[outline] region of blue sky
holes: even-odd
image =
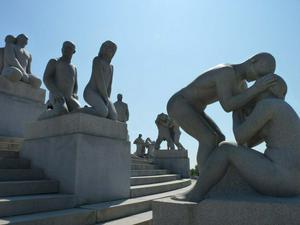
[[[24,33],[28,35],[29,41],[27,48],[33,55],[32,71],[41,78],[46,65],[50,58],[59,57],[62,41],[71,40],[76,44],[77,50],[72,62],[77,66],[78,74],[80,103],[84,105],[82,93],[91,73],[92,58],[97,55],[101,43],[106,40],[111,40],[118,44],[118,50],[112,63],[115,65],[112,99],[116,99],[117,93],[123,93],[125,102],[129,103],[130,111],[129,133],[132,141],[140,132],[145,137],[157,138],[157,131],[154,121],[158,113],[165,112],[166,104],[171,95],[186,85],[207,69],[219,63],[238,63],[259,52],[270,52],[276,57],[277,63],[276,73],[285,78],[289,88],[287,100],[299,114],[300,110],[300,94],[299,90],[300,78],[300,1],[296,0],[250,0],[246,1],[226,0],[150,0],[146,1],[136,0],[112,0],[108,1],[98,0],[74,1],[2,0],[0,4],[2,10],[0,14],[1,27],[0,36],[2,46],[6,35]],[[217,103],[208,107],[207,112],[216,122],[229,140],[234,140],[231,129],[232,123],[230,113],[225,113]],[[192,166],[194,167],[197,149],[197,142],[183,132],[182,139],[183,145],[188,148]]]

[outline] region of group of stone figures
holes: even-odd
[[[47,110],[38,119],[44,119],[65,114],[69,112],[76,112],[80,111],[106,118],[123,122],[129,121],[129,113],[127,104],[122,101],[122,95],[118,93],[118,101],[113,104],[110,99],[113,76],[113,68],[111,61],[117,49],[116,44],[110,41],[103,42],[98,55],[93,59],[92,74],[90,80],[84,90],[84,100],[92,107],[87,107],[81,108],[78,99],[77,93],[78,89],[77,76],[77,69],[71,62],[72,57],[75,52],[75,45],[69,41],[64,41],[62,48],[62,56],[57,59],[50,59],[46,67],[43,78],[45,84],[49,91],[49,100],[47,103]],[[28,42],[28,37],[22,33],[16,37],[12,35],[7,35],[5,39],[5,47],[0,49],[0,74],[13,82],[21,81],[26,83],[35,88],[40,88],[42,81],[31,73],[31,66],[32,56],[25,48]]]
[[[300,195],[300,121],[298,115],[284,99],[287,92],[287,86],[283,78],[275,74],[276,60],[270,53],[260,53],[240,64],[221,64],[207,71],[198,77],[191,83],[172,96],[167,105],[168,114],[173,118],[180,127],[199,142],[197,157],[199,176],[196,184],[192,190],[180,196],[174,198],[180,200],[200,202],[206,195],[224,176],[230,166],[234,167],[247,183],[258,192],[262,194],[281,197]],[[233,130],[237,144],[225,143],[225,136],[214,122],[205,112],[206,106],[218,101],[226,112],[232,112]],[[251,148],[263,142],[266,143],[267,148],[263,154]],[[256,82],[251,86],[247,88],[247,82]]]
[[[136,150],[135,155],[139,157],[143,157],[147,156],[151,157],[154,150],[159,150],[162,142],[167,140],[167,150],[175,150],[175,144],[177,148],[177,150],[186,150],[180,142],[180,138],[181,132],[179,127],[177,124],[171,117],[164,113],[160,113],[162,114],[157,115],[155,122],[158,129],[158,136],[156,140],[157,141],[152,141],[149,137],[145,140],[143,140],[142,135],[143,134],[139,134],[138,138],[134,141],[134,144],[136,144]],[[146,149],[148,150],[146,154]]]

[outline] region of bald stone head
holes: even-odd
[[[275,85],[269,88],[268,91],[274,96],[278,98],[284,99],[287,93],[288,88],[286,83],[283,78],[278,75],[274,74],[276,81]]]
[[[16,38],[12,35],[7,35],[5,38],[5,43],[8,44],[14,44],[16,42]]]
[[[275,72],[276,64],[275,58],[269,53],[260,53],[255,55],[246,61],[245,63],[247,66],[247,72],[246,77],[247,81],[252,81],[256,80],[261,77],[271,73],[273,73]]]
[[[122,101],[123,97],[122,94],[119,93],[117,96],[117,100],[120,101]]]
[[[70,41],[65,41],[63,44],[62,49],[62,53],[63,55],[68,57],[72,57],[72,55],[76,52],[76,48],[74,43]]]
[[[27,45],[28,41],[28,37],[24,34],[19,34],[16,38],[16,44],[23,48]]]

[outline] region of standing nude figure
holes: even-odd
[[[115,54],[117,47],[112,41],[107,41],[102,44],[98,56],[94,58],[93,63],[92,70],[92,74],[90,80],[85,88],[84,93],[84,98],[87,103],[93,107],[89,108],[84,108],[84,111],[94,114],[101,117],[108,118],[113,120],[117,120],[118,116],[114,105],[110,99],[112,85],[113,75],[113,65],[110,64],[112,59]]]
[[[135,139],[134,144],[136,144],[136,150],[135,155],[139,157],[144,157],[145,155],[145,142],[143,138],[142,139],[142,134],[139,134],[138,138]]]
[[[300,194],[300,120],[297,114],[289,104],[284,101],[284,97],[288,88],[282,78],[277,77],[276,85],[259,95],[256,99],[256,104],[248,117],[242,122],[237,113],[233,112],[235,138],[239,145],[238,146],[228,143],[221,143],[218,149],[212,152],[203,168],[200,172],[199,177],[200,182],[198,182],[191,192],[176,197],[177,200],[181,200],[198,202],[202,200],[212,187],[220,181],[224,176],[229,166],[235,167],[248,184],[261,194],[282,197],[295,196]],[[263,154],[250,148],[260,143],[260,141],[265,141],[267,148]]]
[[[209,155],[225,137],[218,127],[208,115],[204,111],[207,105],[219,101],[224,110],[227,112],[237,109],[243,106],[259,94],[274,84],[275,78],[272,74],[275,70],[275,60],[273,56],[267,53],[260,53],[240,64],[221,64],[209,70],[198,77],[190,84],[172,96],[167,105],[168,114],[176,121],[181,128],[193,137],[199,142],[199,147],[197,155],[197,162],[200,171],[205,163]],[[246,89],[245,80],[250,81],[256,81],[254,85]]]
[[[159,150],[161,145],[162,141],[167,141],[167,144],[168,150],[175,150],[174,143],[170,130],[171,124],[171,122],[168,115],[164,113],[162,113],[158,115],[155,121],[156,124],[158,129],[158,136],[155,143],[155,149]]]
[[[129,113],[128,106],[125,102],[121,101],[123,100],[123,98],[122,94],[118,94],[117,96],[117,100],[114,104],[116,110],[118,115],[118,121],[122,122],[126,122],[125,123],[129,120]]]
[[[15,40],[13,39],[14,37],[12,35],[8,35],[5,40],[6,44],[4,51],[4,65],[1,74],[11,81],[15,82],[18,81],[22,81],[30,85],[35,88],[39,88],[41,85],[41,80],[39,79],[31,73],[31,68],[32,56],[25,48],[28,42],[28,37],[23,34],[19,34]],[[13,41],[14,40],[14,44]]]
[[[49,91],[50,100],[49,101],[50,109],[45,112],[41,115],[39,119],[43,119],[60,115],[77,110],[81,107],[78,101],[77,92],[78,88],[77,81],[77,71],[75,66],[71,62],[72,57],[75,52],[75,45],[69,41],[64,41],[62,48],[62,56],[58,59],[53,59],[49,60],[45,70],[43,79],[45,84]]]
[[[185,149],[181,143],[180,142],[180,138],[181,134],[180,127],[178,125],[173,119],[169,118],[170,120],[170,132],[175,145],[176,145],[177,149],[180,150],[185,150]]]

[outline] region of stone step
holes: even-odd
[[[43,195],[35,195],[27,196],[9,197],[4,199],[0,199],[0,217],[14,216],[19,215],[34,213],[49,211],[56,210],[66,209],[74,207],[76,204],[76,199],[74,195],[54,194],[47,194]]]
[[[38,194],[51,193],[57,193],[59,190],[59,184],[57,181],[51,180],[32,180],[27,181],[8,181],[0,182],[0,196],[3,197],[7,196],[28,195]]]
[[[156,170],[131,170],[131,175],[132,177],[143,176],[147,176],[162,175],[167,174],[170,172],[167,170],[160,169]]]
[[[152,211],[147,211],[149,212],[146,212],[130,216],[112,221],[107,222],[99,224],[96,225],[151,225],[152,223]]]
[[[42,179],[44,178],[44,174],[43,170],[39,169],[0,169],[0,181],[12,181],[31,180],[37,180]]]
[[[95,204],[85,205],[80,207],[87,209],[94,210],[97,212],[97,222],[100,223],[117,219],[137,214],[151,210],[152,202],[154,200],[183,193],[189,190],[193,185],[187,187],[167,192],[157,194],[134,198],[120,200]]]
[[[30,161],[26,159],[16,158],[0,158],[0,169],[29,169],[30,167]]]
[[[135,164],[131,164],[131,170],[147,170],[158,169],[160,168],[156,165],[150,164],[139,164],[133,163]]]
[[[19,152],[17,151],[1,150],[0,151],[0,158],[18,158],[19,156]]]
[[[178,180],[160,183],[152,184],[141,185],[133,186],[130,187],[130,196],[133,197],[137,197],[154,194],[165,192],[181,188],[185,187],[191,184],[191,180],[189,179],[180,179],[182,180]]]
[[[180,179],[180,175],[174,174],[166,174],[168,175],[163,175],[149,176],[131,177],[130,180],[132,186],[137,185],[151,184],[156,183],[166,182],[175,180]]]
[[[0,225],[94,225],[96,222],[96,215],[95,211],[83,209],[67,209],[65,210],[61,210],[48,212],[25,215],[18,216],[6,217],[0,219]]]

